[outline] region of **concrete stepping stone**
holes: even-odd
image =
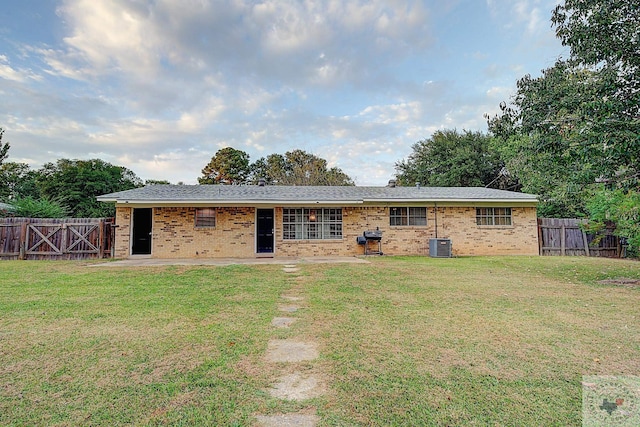
[[[285,305],[282,304],[278,305],[278,310],[284,312],[292,313],[297,312],[300,308],[299,306],[295,305]]]
[[[271,325],[280,328],[289,328],[293,322],[294,323],[297,319],[296,318],[284,317],[276,317],[271,321]]]
[[[317,378],[312,375],[306,375],[299,372],[295,372],[283,376],[275,383],[269,391],[269,394],[273,397],[290,400],[303,400],[321,396],[323,391]]]
[[[294,362],[307,361],[316,359],[319,355],[316,344],[312,342],[303,342],[292,340],[279,340],[275,339],[269,341],[266,356],[266,360],[273,362]]]
[[[281,414],[277,415],[259,415],[256,417],[260,426],[267,427],[314,427],[319,423],[320,419],[317,415],[295,414]]]
[[[300,271],[300,269],[295,267],[284,267],[283,270],[286,273],[294,273]]]
[[[305,298],[294,296],[283,295],[282,298],[287,300],[290,301],[301,301]]]

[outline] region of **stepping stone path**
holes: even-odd
[[[294,367],[292,371],[280,377],[268,391],[271,396],[284,400],[299,401],[318,397],[323,394],[323,384],[312,372],[301,372]],[[311,341],[301,341],[294,339],[273,339],[268,342],[267,351],[265,357],[268,362],[278,363],[293,364],[317,359],[319,355],[316,343]],[[265,415],[256,415],[258,425],[265,427],[315,427],[321,419],[316,415],[297,413]],[[301,307],[292,303],[303,302],[304,298],[293,295],[283,295],[280,297],[292,304],[278,304],[278,310],[287,313],[296,313]],[[289,328],[297,319],[293,317],[275,317],[271,322],[272,326],[279,328]],[[300,269],[293,264],[283,266],[283,272],[290,274],[297,273]],[[296,275],[295,280],[300,281],[301,277]]]
[[[319,421],[319,417],[315,415],[293,414],[285,414],[283,415],[261,416],[257,416],[257,419],[260,424],[265,427],[315,427]]]
[[[315,343],[309,342],[303,342],[292,340],[269,340],[266,357],[268,361],[275,362],[298,362],[318,359],[318,352]]]
[[[299,271],[300,269],[294,264],[288,264],[283,266],[283,271],[286,273],[294,273]]]
[[[288,328],[297,320],[296,318],[284,317],[277,317],[272,320],[271,325],[280,328]]]
[[[304,374],[297,371],[295,372],[281,377],[277,383],[273,385],[272,390],[270,390],[270,394],[274,397],[291,400],[302,400],[322,396],[322,391],[318,379],[311,374]]]
[[[287,312],[289,313],[293,313],[297,311],[300,307],[296,305],[279,305],[278,307],[279,311]]]

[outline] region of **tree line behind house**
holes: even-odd
[[[171,184],[167,179],[149,179],[144,181],[128,168],[111,164],[100,159],[79,160],[75,159],[62,159],[46,164],[41,169],[32,169],[27,163],[7,162],[10,146],[8,142],[2,143],[3,132],[0,128],[0,203],[0,214],[39,218],[47,217],[52,218],[73,217],[84,218],[114,216],[116,207],[95,200],[99,195],[131,189],[146,185]],[[302,150],[293,150],[282,155],[273,154],[250,163],[248,153],[229,147],[219,150],[202,170],[202,174],[198,179],[199,184],[225,184],[229,185],[256,184],[263,178],[268,185],[354,185],[353,180],[338,167],[329,168],[326,160]]]
[[[483,186],[539,194],[539,217],[588,217],[590,230],[597,231],[611,221],[617,224],[616,234],[627,238],[631,248],[640,248],[640,57],[640,8],[626,0],[566,0],[553,9],[551,23],[562,44],[570,50],[567,58],[559,57],[553,66],[543,70],[540,77],[524,76],[516,82],[517,89],[511,99],[500,104],[500,113],[493,116],[485,115],[488,127],[486,133],[445,128],[414,144],[409,155],[395,163],[397,181],[400,185],[451,186]],[[95,202],[95,195],[136,187],[144,184],[131,170],[98,160],[74,160],[62,159],[34,171],[24,164],[5,163],[0,166],[0,200],[36,204],[41,202],[43,210],[61,207],[66,214],[82,216],[105,216],[114,208]],[[256,183],[261,178],[271,185],[353,185],[353,180],[338,167],[329,168],[326,160],[300,150],[266,156],[251,163],[246,152],[229,147],[218,151],[204,168],[198,180],[199,184],[233,184]],[[0,130],[0,163],[7,157],[9,144],[2,144]],[[163,179],[145,183],[167,183]]]

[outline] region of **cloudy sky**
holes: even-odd
[[[35,168],[61,158],[97,158],[129,168],[143,179],[164,179],[195,184],[202,168],[219,149],[229,146],[248,152],[252,162],[264,156],[300,148],[317,155],[349,174],[360,185],[383,185],[395,175],[394,163],[410,155],[412,144],[440,129],[486,130],[485,113],[493,113],[514,92],[516,80],[526,74],[538,75],[566,51],[554,37],[549,19],[556,0],[299,0],[23,0],[3,2],[0,12],[0,126],[11,145],[9,161],[26,162]]]

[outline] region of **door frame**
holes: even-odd
[[[276,219],[275,215],[276,211],[275,208],[255,208],[255,243],[254,252],[256,257],[274,257],[276,250]],[[272,212],[272,219],[273,223],[272,230],[272,252],[259,252],[258,241],[260,232],[259,227],[259,212],[260,210]]]
[[[152,255],[153,241],[153,208],[137,208],[131,207],[131,225],[129,255],[137,257],[149,257]],[[150,212],[149,231],[149,253],[144,253],[134,254],[133,252],[135,240],[135,230],[136,226],[135,215],[135,209],[142,210],[147,210]]]

